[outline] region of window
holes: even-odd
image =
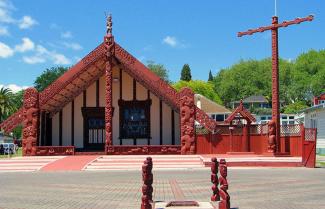
[[[262,115],[261,120],[266,120],[266,118],[267,117],[263,116]]]
[[[224,121],[224,115],[222,114],[217,114],[215,118],[216,121]]]
[[[294,119],[294,116],[289,116],[289,119]]]
[[[282,116],[282,119],[287,119],[287,116]]]
[[[125,101],[121,100],[119,101],[120,111],[120,139],[135,138],[150,138],[150,110],[151,100],[143,101]]]
[[[294,125],[294,121],[289,121],[290,126],[291,125]]]

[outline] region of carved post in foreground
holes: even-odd
[[[24,110],[23,111],[23,128],[22,147],[22,152],[23,156],[31,156],[36,155],[36,150],[39,125],[39,95],[38,91],[34,88],[29,88],[24,91],[23,106]]]
[[[152,207],[151,203],[153,202],[152,200],[153,186],[152,188],[153,179],[152,168],[153,166],[151,157],[147,157],[147,158],[144,162],[143,166],[142,167],[142,177],[143,181],[142,192],[141,209],[152,209]]]
[[[271,120],[268,124],[268,147],[267,152],[271,154],[275,154],[276,150],[276,125],[275,121]]]
[[[220,188],[219,192],[221,199],[221,200],[219,203],[219,209],[230,209],[230,197],[227,191],[228,190],[227,173],[227,167],[225,159],[221,159],[219,165],[220,175],[219,180]]]
[[[218,185],[219,184],[218,177],[218,168],[219,164],[216,158],[214,156],[211,160],[211,178],[211,183],[213,184],[211,188],[213,192],[213,195],[211,197],[211,201],[219,201],[220,199]]]
[[[181,139],[181,154],[195,154],[196,150],[195,133],[195,112],[194,95],[193,91],[189,88],[185,87],[184,89],[183,87],[179,93],[180,95],[180,117]]]
[[[106,51],[106,55],[105,76],[105,128],[105,153],[107,154],[110,146],[112,146],[112,120],[113,116],[112,97],[112,61],[114,54],[115,50],[114,45],[114,38],[112,34],[112,18],[110,14],[107,18],[107,32],[104,38],[105,47]]]

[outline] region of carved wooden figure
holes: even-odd
[[[228,189],[227,172],[227,167],[225,159],[221,159],[219,165],[220,175],[219,179],[219,183],[220,187],[219,192],[221,200],[219,203],[219,209],[230,209],[230,197],[227,191]]]
[[[152,201],[152,197],[153,189],[152,185],[153,181],[152,166],[153,168],[152,159],[151,157],[147,157],[147,158],[144,162],[143,166],[142,167],[142,175],[143,183],[142,190],[141,209],[152,209],[152,204],[151,206]]]
[[[219,164],[216,158],[214,156],[211,160],[211,183],[213,184],[211,190],[212,188],[213,193],[211,197],[211,201],[219,201],[220,199],[219,191],[218,186],[219,183],[218,178],[218,168]]]
[[[180,92],[180,112],[181,134],[181,154],[195,154],[196,150],[195,133],[195,112],[194,95],[193,91],[189,88],[182,88]]]
[[[23,150],[22,148],[23,154],[23,156],[31,156],[36,155],[36,149],[38,133],[39,113],[39,95],[38,91],[34,88],[28,88],[27,90],[26,88],[24,95],[23,108],[23,137],[22,142]]]
[[[276,124],[274,120],[271,120],[268,124],[268,149],[267,149],[269,153],[275,153],[276,151]]]

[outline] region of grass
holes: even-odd
[[[18,157],[22,156],[22,148],[20,147],[16,153],[12,155],[9,156],[11,157]],[[8,155],[0,155],[0,159],[3,158],[1,159],[5,158],[8,158]]]

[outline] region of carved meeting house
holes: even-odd
[[[23,124],[23,155],[32,155],[72,154],[76,151],[93,152],[104,152],[108,154],[143,154],[150,153],[173,154],[177,153],[188,154],[195,154],[195,120],[199,121],[209,130],[213,130],[216,125],[206,114],[195,106],[193,93],[190,89],[185,88],[178,92],[152,72],[145,66],[115,42],[112,32],[111,16],[107,18],[107,32],[102,43],[44,90],[40,92],[33,88],[29,88],[25,91],[23,107],[0,125],[5,131],[9,132],[19,124]]]

